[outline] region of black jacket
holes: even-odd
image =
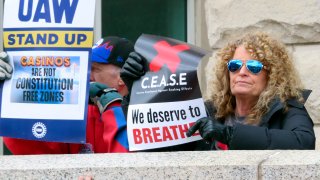
[[[271,105],[270,111],[262,118],[261,123],[257,126],[237,124],[234,126],[233,135],[229,144],[229,149],[238,150],[251,150],[286,149],[315,149],[315,136],[313,128],[313,123],[304,105],[293,99],[287,101],[288,107],[288,111],[284,112],[284,105],[279,99],[275,99]],[[311,91],[304,91],[304,99],[307,99]],[[211,113],[214,112],[211,108]],[[215,116],[212,113],[211,116]],[[208,105],[208,101],[206,104]]]

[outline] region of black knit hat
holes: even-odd
[[[121,68],[124,64],[126,59],[127,59],[130,52],[134,51],[134,47],[132,42],[127,39],[118,37],[116,36],[109,36],[103,38],[96,42],[94,46],[92,48],[92,56],[91,61],[100,63],[109,64],[107,63],[113,64]]]

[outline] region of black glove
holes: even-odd
[[[96,82],[90,82],[90,88],[89,93],[90,101],[97,105],[101,114],[103,113],[112,102],[119,101],[121,102],[122,101],[122,97],[117,91],[115,88],[110,88],[107,86],[103,84]]]
[[[206,141],[207,141],[211,142],[213,139],[225,144],[229,144],[230,141],[233,135],[233,127],[224,125],[220,123],[216,120],[211,117],[204,117],[196,121],[196,123],[191,127],[189,129],[187,133],[188,138],[189,137],[192,136],[198,129],[202,138]]]
[[[128,57],[120,72],[120,76],[126,85],[129,91],[131,91],[132,85],[134,81],[138,79],[145,74],[145,66],[146,60],[142,56],[135,52],[131,52]]]

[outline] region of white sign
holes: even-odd
[[[0,93],[1,97],[1,106],[0,131],[1,135],[6,136],[27,139],[33,139],[51,141],[78,142],[85,142],[85,132],[88,95],[89,67],[89,57],[93,41],[93,32],[95,0],[10,0],[5,1],[3,31],[4,47],[9,56],[10,62],[14,69],[12,78],[5,81]],[[15,131],[7,127],[16,126],[19,124],[19,131]],[[42,136],[34,136],[36,131]]]
[[[185,143],[190,142],[201,139],[198,133],[191,137],[187,137],[186,133],[196,120],[206,116],[206,114],[202,98],[198,99],[186,101],[162,103],[143,104],[135,105],[130,105],[128,111],[128,117],[132,117],[128,122],[128,137],[130,146],[130,150],[135,151],[137,150],[150,149],[171,146]]]

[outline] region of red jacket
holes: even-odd
[[[86,132],[86,138],[87,144],[91,144],[93,153],[101,153],[124,152],[128,152],[128,145],[126,124],[126,120],[121,107],[120,102],[115,102],[110,104],[106,111],[100,116],[100,113],[98,107],[94,105],[88,105],[88,114]],[[28,140],[19,139],[4,137],[3,139],[5,144],[10,151],[15,155],[40,154],[72,154],[81,153],[84,149],[85,146],[82,144],[60,143],[56,142],[48,142]]]

